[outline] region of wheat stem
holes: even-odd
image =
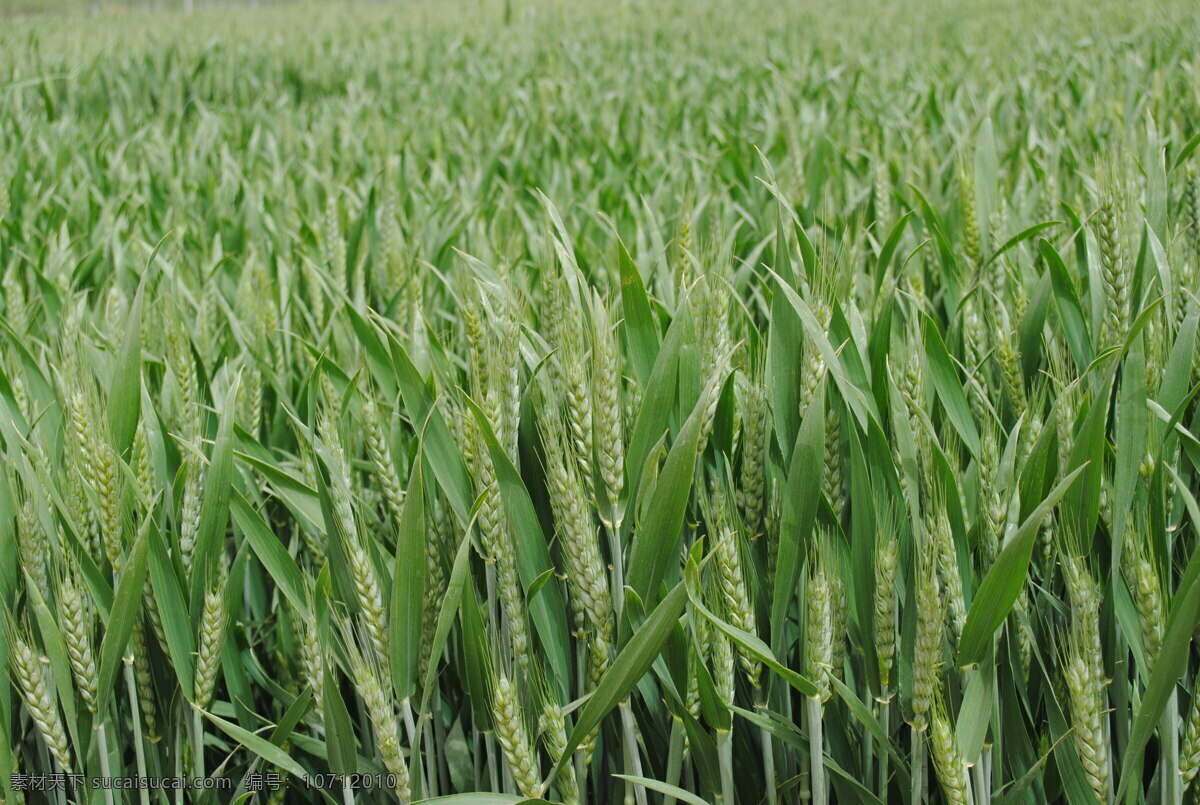
[[[670,734],[666,772],[666,782],[671,785],[678,786],[681,774],[685,734],[682,718],[673,717]],[[668,794],[664,796],[663,805],[674,805],[676,798]]]
[[[107,733],[104,721],[103,719],[96,725],[97,737],[97,748],[102,776],[107,779],[112,778],[107,737]],[[113,805],[113,797],[111,788],[106,786],[104,796],[105,805]]]
[[[147,777],[147,768],[138,701],[138,689],[133,666],[133,660],[131,656],[127,656],[124,660],[124,672],[130,705],[136,769],[139,777]],[[139,792],[141,805],[149,805],[149,790],[143,787]]]
[[[823,733],[823,704],[819,698],[809,697],[806,701],[809,747],[810,770],[812,801],[815,805],[827,805],[828,800],[824,762]]]
[[[202,714],[196,706],[192,708],[192,743],[193,773],[199,778],[205,777],[204,740],[204,730]]]
[[[775,759],[772,733],[765,727],[761,727],[759,732],[761,745],[765,798],[767,805],[775,805],[778,796],[776,778]],[[761,711],[766,711],[766,701],[760,701],[755,707]]]
[[[881,800],[885,802],[889,801],[888,794],[890,780],[889,775],[890,753],[889,746],[881,744],[879,754],[879,778],[878,792]],[[891,707],[889,698],[885,696],[880,705],[880,713],[879,720],[886,734],[890,737],[891,733],[890,724]]]
[[[1161,800],[1164,805],[1178,805],[1182,802],[1183,792],[1177,771],[1179,767],[1180,737],[1177,689],[1173,688],[1160,721],[1160,734],[1163,745],[1161,749],[1162,757],[1160,763],[1160,778]]]
[[[631,700],[627,698],[619,704],[622,728],[622,733],[627,767],[631,775],[639,777],[643,776],[640,753],[638,747],[634,721],[631,706]],[[642,786],[634,786],[634,796],[638,805],[646,805],[646,792]]]
[[[926,799],[926,757],[927,751],[925,743],[925,731],[912,727],[911,772],[911,803],[924,803]]]

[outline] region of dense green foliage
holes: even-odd
[[[10,20],[0,30],[0,594],[0,801],[234,801],[233,793],[20,793],[16,773],[228,777],[241,796],[257,772],[287,779],[271,802],[377,802],[457,795],[462,803],[559,802],[1183,802],[1200,766],[1200,508],[1200,350],[1199,20],[1188,4],[935,2],[567,4],[470,2]],[[328,774],[382,775],[345,785]]]
[[[17,17],[52,14],[61,17],[124,17],[126,24],[141,27],[155,27],[163,23],[154,15],[201,10],[258,8],[289,4],[295,0],[0,0],[0,18]],[[391,0],[375,0],[379,2],[394,2]],[[407,0],[393,0],[397,3]],[[79,24],[73,20],[72,25]]]

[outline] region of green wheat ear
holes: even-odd
[[[369,651],[364,652],[359,648],[351,626],[348,622],[342,622],[340,627],[354,685],[365,705],[368,716],[384,766],[396,778],[395,793],[401,802],[409,802],[412,796],[410,771],[401,746],[393,695],[383,669]]]
[[[95,715],[97,711],[98,689],[98,668],[93,647],[93,610],[89,595],[82,587],[76,570],[70,565],[57,586],[58,614],[71,667],[80,695],[88,709]]]
[[[947,801],[956,805],[965,805],[972,801],[969,787],[968,764],[962,754],[945,705],[939,697],[930,712],[930,745],[935,769]]]
[[[508,677],[502,673],[495,678],[492,688],[492,715],[496,734],[511,772],[524,796],[534,798],[540,797],[542,789],[538,768],[538,761],[535,749],[529,739],[518,691]]]
[[[204,595],[197,640],[197,654],[195,670],[194,701],[199,708],[207,708],[212,699],[217,681],[228,622],[225,600],[227,573],[223,565],[216,578]]]
[[[1185,790],[1190,787],[1200,769],[1200,699],[1193,693],[1191,705],[1189,709],[1180,755],[1179,773]]]
[[[66,731],[41,659],[35,653],[28,640],[28,634],[9,615],[6,627],[12,662],[11,673],[29,714],[58,768],[68,773],[72,770],[71,754]]]
[[[884,509],[877,523],[875,559],[874,600],[874,629],[875,649],[878,662],[881,688],[885,696],[889,696],[891,676],[895,661],[896,645],[897,579],[900,555],[900,542],[894,513],[889,509]]]

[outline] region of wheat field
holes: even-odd
[[[519,803],[674,805],[678,803],[1185,803],[1200,789],[1200,405],[1200,18],[1191,2],[928,0],[618,2],[594,6],[549,0],[457,0],[441,3],[291,5],[277,8],[20,16],[0,24],[0,669],[0,801],[16,803]]]

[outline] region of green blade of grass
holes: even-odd
[[[569,736],[561,757],[546,779],[552,783],[561,772],[585,737],[625,698],[653,663],[682,613],[687,599],[686,591],[682,581],[656,606],[639,629],[632,635],[599,682],[584,705]]]
[[[467,402],[473,411],[492,460],[505,513],[509,519],[520,580],[525,592],[547,570],[554,567],[542,528],[524,482],[501,445],[497,441],[486,416],[469,398]],[[569,672],[569,658],[566,609],[560,589],[554,585],[543,590],[541,595],[528,602],[530,615],[539,636],[551,677],[565,694]]]
[[[415,470],[411,475],[402,513],[396,548],[389,622],[391,633],[389,643],[392,677],[397,696],[403,701],[412,697],[416,691],[424,605],[426,573],[426,530],[423,482],[419,455]]]
[[[98,711],[103,711],[113,690],[118,670],[126,654],[136,620],[141,617],[142,604],[147,568],[147,557],[150,527],[152,520],[148,519],[139,530],[138,534],[125,559],[113,603],[113,607],[101,645],[98,684]]]
[[[958,649],[957,662],[961,668],[982,662],[991,643],[993,635],[1008,616],[1025,582],[1037,533],[1045,519],[1082,474],[1086,465],[1077,468],[1062,480],[1034,510],[1008,541],[983,579],[968,612]]]

